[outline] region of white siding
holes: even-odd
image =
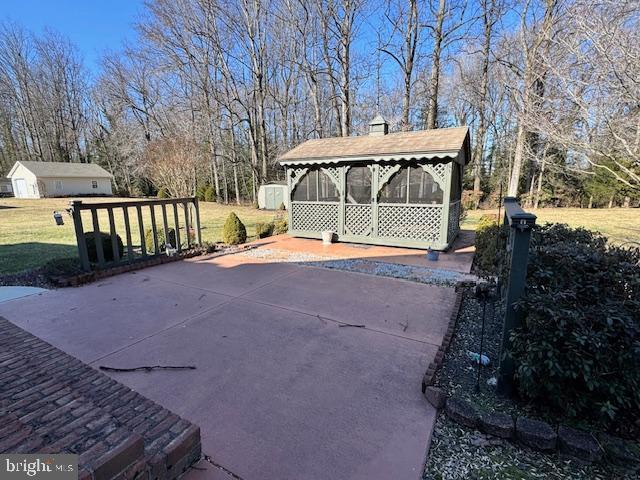
[[[57,177],[55,178],[40,178],[41,196],[44,197],[68,196],[75,195],[112,195],[111,182],[109,178],[89,178]],[[92,182],[96,181],[96,188],[93,188]]]
[[[40,198],[40,194],[38,186],[37,179],[34,174],[21,165],[19,165],[11,177],[13,191],[16,198]]]

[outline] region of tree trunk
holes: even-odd
[[[540,199],[542,188],[542,179],[545,171],[546,155],[544,155],[542,159],[541,168],[538,178],[535,198],[534,205],[534,209],[537,209],[539,207]]]
[[[432,55],[432,61],[428,104],[426,124],[426,129],[435,129],[437,126],[438,102],[439,89],[440,67],[443,37],[443,28],[446,9],[446,0],[439,0],[439,5],[436,17],[436,23],[434,29],[434,45]]]

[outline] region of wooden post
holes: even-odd
[[[117,234],[115,226],[114,216],[112,207],[108,207],[107,212],[108,210],[108,216],[109,220],[111,241],[113,257],[113,263],[120,263],[120,257],[118,247],[117,238]]]
[[[180,238],[179,227],[179,219],[178,215],[177,204],[174,202],[172,203],[173,207],[174,217],[175,227],[176,245],[177,251],[180,252],[182,251]]]
[[[152,234],[154,247],[154,254],[156,255],[160,253],[159,250],[156,221],[154,205],[150,204],[149,206],[150,210]]]
[[[123,213],[125,225],[126,238],[127,242],[127,251],[128,261],[131,262],[134,260],[134,256],[132,242],[130,223],[128,212],[128,207],[123,206]]]
[[[165,245],[164,247],[166,252],[166,250],[167,246],[171,244],[170,239],[168,223],[167,218],[166,205],[163,203],[161,206],[162,210],[163,224],[165,240]],[[171,248],[175,248],[175,245],[171,245]]]
[[[140,205],[136,205],[139,232],[141,248],[141,252],[143,257],[147,256],[145,237],[144,227],[142,214],[142,210]]]
[[[195,220],[196,230],[196,239],[198,246],[202,246],[201,229],[200,219],[199,212],[199,202],[197,197],[194,197]]]
[[[84,271],[90,271],[90,266],[87,248],[81,216],[81,209],[82,201],[72,201],[70,204],[70,209],[72,214],[79,256],[81,267]]]
[[[104,251],[103,249],[102,238],[100,232],[97,208],[93,205],[90,210],[91,212],[93,228],[94,232],[93,233],[95,244],[97,257],[98,267],[102,269],[105,265]]]
[[[189,215],[189,206],[188,202],[184,202],[183,205],[184,211],[185,225],[186,245],[188,250],[190,247],[190,237],[189,233],[190,228]]]
[[[509,353],[511,349],[511,341],[510,337],[513,330],[521,326],[523,318],[523,312],[516,310],[514,306],[524,292],[526,281],[529,247],[532,228],[536,221],[536,215],[524,212],[513,197],[506,197],[504,201],[505,211],[505,222],[509,227],[509,247],[510,253],[508,282],[506,286],[504,322],[497,390],[500,395],[507,396],[512,396],[514,392],[514,386],[515,362]]]

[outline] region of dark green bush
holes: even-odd
[[[501,234],[501,229],[496,215],[484,215],[480,217],[476,230],[475,245],[476,249],[475,258],[475,265],[479,273],[495,275],[497,271],[499,256],[506,238],[495,238]]]
[[[157,229],[156,233],[158,241],[159,252],[155,252],[155,246],[154,246],[152,229],[150,228],[145,230],[145,245],[147,252],[154,253],[160,253],[165,251],[166,247],[166,242],[165,238],[164,229],[162,228]],[[169,227],[168,231],[169,243],[172,248],[176,248],[176,238],[175,229]]]
[[[216,200],[215,188],[211,185],[209,185],[204,192],[204,200],[208,202],[215,202]]]
[[[286,206],[285,206],[284,202],[281,202],[280,206],[279,204],[278,210],[282,211],[286,210]]]
[[[259,239],[260,238],[265,238],[271,236],[273,232],[274,228],[274,224],[273,222],[269,222],[265,223],[263,222],[260,222],[256,223],[256,233]]]
[[[288,222],[286,217],[284,217],[274,220],[273,224],[274,226],[272,234],[277,235],[284,234],[288,232]]]
[[[114,260],[110,233],[99,232],[99,237],[101,240],[103,251],[105,261],[109,262]],[[96,245],[94,233],[93,231],[89,232],[85,232],[85,235],[89,261],[95,263],[98,261]],[[124,251],[123,243],[119,235],[116,236],[118,252],[121,259]]]
[[[618,429],[631,425],[640,415],[640,267],[640,250],[628,250],[607,245],[607,239],[600,234],[559,224],[547,224],[534,230],[531,243],[526,294],[517,307],[525,312],[525,324],[512,334],[512,354],[518,366],[516,375],[521,395],[562,414],[595,420]]]
[[[205,201],[206,191],[208,187],[206,184],[200,184],[196,189],[196,195],[195,195],[198,199],[200,201]]]
[[[158,189],[157,196],[157,198],[169,198],[170,196],[169,192],[168,191],[165,187],[160,187],[162,188]]]
[[[245,243],[247,237],[245,225],[241,221],[234,212],[231,212],[228,217],[223,227],[223,242],[229,245],[235,245]]]

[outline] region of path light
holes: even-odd
[[[64,223],[63,218],[61,213],[57,211],[54,211],[53,213],[53,217],[56,223],[56,225],[61,226],[59,225],[64,225]]]

